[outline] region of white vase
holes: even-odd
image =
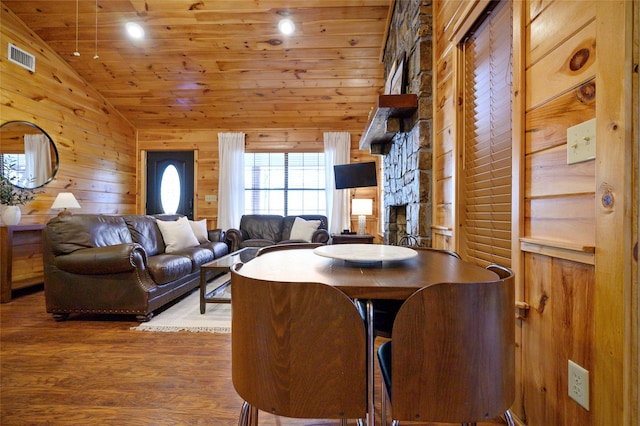
[[[19,206],[2,206],[2,213],[1,215],[4,225],[9,226],[16,225],[20,222],[21,216],[21,211]]]

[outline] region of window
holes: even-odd
[[[271,214],[288,215],[311,214],[326,214],[324,153],[245,153],[245,214]]]
[[[26,160],[26,155],[4,153],[6,154],[0,154],[2,165],[2,174],[7,173],[7,177],[14,185],[18,185],[22,187],[32,187],[29,184],[32,179],[27,179]]]
[[[181,186],[180,177],[176,167],[172,164],[169,164],[162,173],[160,188],[160,196],[163,213],[168,214],[175,214],[179,206],[181,195]]]

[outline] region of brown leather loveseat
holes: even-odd
[[[140,322],[149,320],[155,310],[199,285],[200,265],[227,254],[229,248],[224,241],[224,233],[219,230],[206,230],[206,223],[201,223],[200,239],[193,232],[189,237],[189,247],[173,249],[167,252],[170,242],[166,243],[157,221],[164,220],[165,227],[188,224],[187,220],[178,216],[166,216],[126,215],[120,216],[85,214],[57,216],[48,222],[44,232],[44,272],[46,309],[57,320],[65,320],[71,313],[116,314],[134,314]],[[179,239],[184,235],[184,228],[175,228]]]
[[[330,238],[326,216],[320,215],[300,215],[296,216],[264,215],[243,215],[240,222],[239,229],[227,229],[226,234],[227,241],[232,252],[245,247],[263,247],[277,244],[307,242],[326,244]]]

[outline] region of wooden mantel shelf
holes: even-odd
[[[370,114],[368,122],[360,140],[359,147],[362,150],[370,150],[373,154],[372,145],[383,145],[391,141],[396,133],[400,130],[398,123],[388,124],[389,119],[396,119],[408,117],[417,109],[418,101],[416,94],[397,94],[393,95],[379,95],[377,104]]]

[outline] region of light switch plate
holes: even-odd
[[[595,159],[596,153],[596,120],[595,118],[573,126],[567,129],[567,164],[572,164]]]

